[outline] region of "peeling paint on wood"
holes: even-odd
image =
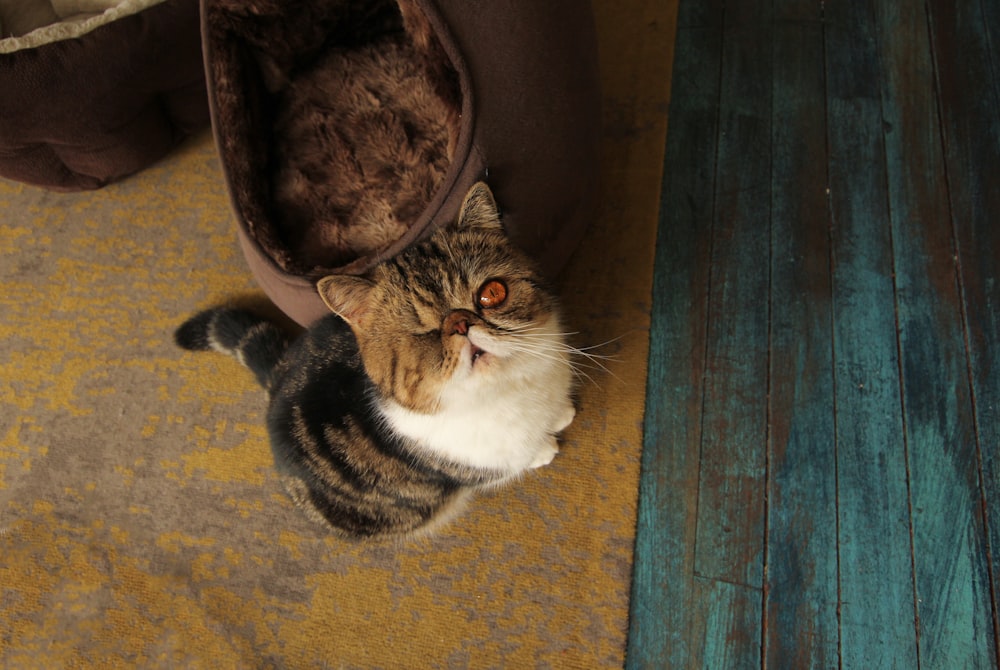
[[[735,667],[956,668],[997,667],[1000,528],[1000,376],[994,363],[1000,338],[1000,114],[1000,2],[748,0],[709,3],[681,0],[665,161],[647,393],[646,435],[627,666],[631,668]]]

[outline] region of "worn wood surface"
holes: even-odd
[[[693,639],[694,626],[705,621],[706,608],[695,609],[695,550],[706,329],[717,131],[722,0],[679,3],[671,90],[684,95],[671,101],[661,200],[661,229],[669,227],[670,235],[658,234],[656,246],[656,270],[653,277],[650,349],[641,486],[634,557],[627,664],[632,667],[664,667],[675,659],[694,660],[702,656],[703,638]]]
[[[770,261],[771,309],[770,330],[768,436],[768,522],[767,547],[768,585],[763,642],[770,668],[827,668],[835,665],[838,657],[837,615],[838,607],[837,575],[836,460],[834,421],[834,376],[832,371],[830,240],[827,224],[827,165],[815,157],[824,155],[826,145],[823,32],[818,5],[793,1],[775,4],[773,77]]]
[[[627,666],[633,668],[716,667],[997,668],[1000,523],[1000,313],[1000,0],[863,0],[848,3],[813,0],[680,0],[654,289],[644,450]]]

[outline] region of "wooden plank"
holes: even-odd
[[[819,3],[775,2],[775,27],[773,47],[774,97],[772,116],[773,165],[772,169],[771,292],[767,555],[764,654],[768,668],[829,668],[838,665],[836,491],[836,454],[834,436],[834,392],[832,366],[830,249],[826,217],[826,139],[823,34]]]
[[[720,84],[719,127],[708,320],[695,569],[698,577],[738,587],[741,597],[703,600],[708,609],[704,630],[695,629],[693,637],[705,639],[703,663],[707,667],[746,667],[760,663],[765,508],[767,392],[770,170],[771,34],[770,3],[745,0],[725,4]],[[739,631],[737,636],[729,626],[713,628],[715,622],[752,622],[753,628]],[[757,597],[746,597],[747,590],[757,590]],[[727,608],[723,613],[715,610],[716,605]]]
[[[682,1],[679,5],[672,88],[655,265],[644,438],[626,665],[630,668],[687,667],[700,653],[700,644],[689,637],[695,617],[694,576],[695,516],[699,470],[700,424],[709,256],[713,206],[721,29],[721,8],[717,2]]]
[[[696,640],[702,652],[703,661],[699,663],[690,662],[684,666],[660,666],[665,667],[695,667],[736,669],[761,667],[760,647],[761,608],[762,604],[760,589],[721,581],[696,578],[694,588],[699,608],[705,610],[707,617],[704,626],[699,627],[700,635]]]
[[[919,657],[923,667],[992,668],[995,661],[988,560],[979,477],[979,465],[952,234],[925,6],[922,1],[882,0],[875,5],[881,59],[883,114],[896,281],[896,297],[910,481],[917,610],[920,626]]]
[[[719,138],[712,247],[702,445],[696,569],[700,576],[759,588],[762,584],[763,546],[764,445],[766,433],[767,356],[770,157],[770,21],[763,15],[756,21],[741,22],[728,5],[725,17],[719,122]]]
[[[996,180],[1000,170],[1000,65],[996,60],[996,45],[1000,44],[1000,12],[994,3],[963,2],[957,3],[929,0],[930,19],[952,221],[955,231],[965,314],[965,333],[968,343],[981,472],[981,484],[987,528],[987,547],[993,559],[990,569],[993,615],[994,651],[1000,659],[1000,637],[996,615],[998,607],[997,586],[1000,581],[997,554],[1000,549],[1000,465],[1000,372],[997,365],[1000,328],[1000,234],[995,223],[1000,207],[1000,189]]]
[[[846,668],[918,667],[905,453],[893,297],[892,262],[882,130],[878,60],[874,35],[872,6],[869,2],[826,3],[826,67],[831,231],[833,250],[833,324],[836,400],[841,661]]]

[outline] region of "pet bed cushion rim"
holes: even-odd
[[[198,0],[161,0],[118,18],[76,38],[0,55],[0,80],[3,90],[17,94],[0,96],[0,179],[11,180],[56,192],[92,191],[122,180],[158,162],[182,140],[209,124],[198,20]]]
[[[137,14],[168,0],[122,0],[120,2],[98,14],[79,21],[63,20],[37,28],[23,35],[4,38],[0,39],[0,54],[11,54],[85,36],[102,28],[120,19]]]

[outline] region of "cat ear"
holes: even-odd
[[[490,189],[485,183],[480,181],[473,185],[467,193],[461,207],[457,222],[459,228],[473,227],[487,229],[495,229],[502,230],[502,226],[499,211],[492,193]]]
[[[329,275],[318,281],[317,288],[320,296],[329,309],[337,314],[352,326],[359,326],[364,319],[369,309],[369,301],[374,284],[370,281],[361,277],[349,275]]]

